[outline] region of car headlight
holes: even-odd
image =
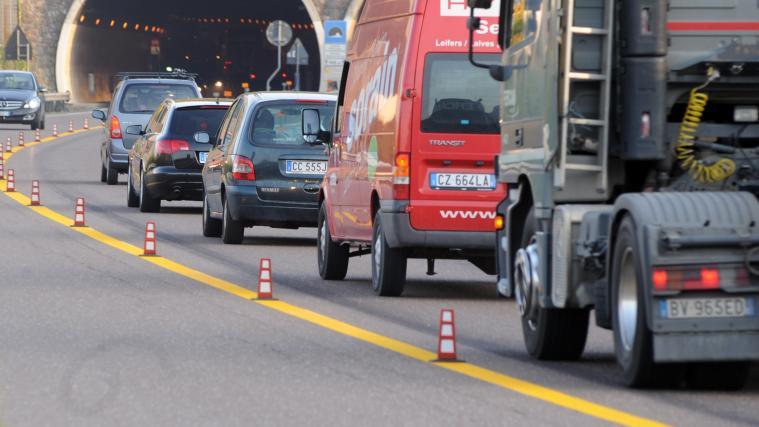
[[[41,106],[41,102],[40,98],[36,97],[35,97],[26,102],[24,108],[31,109],[37,109]]]

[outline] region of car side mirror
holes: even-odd
[[[106,114],[104,111],[100,110],[93,110],[92,115],[92,117],[101,121],[105,122],[106,120]]]
[[[38,92],[41,93],[47,93],[48,91],[49,90],[45,87],[42,86],[38,88]]]
[[[144,135],[144,132],[141,125],[131,125],[126,128],[126,133],[130,135],[140,136]]]
[[[206,132],[202,131],[199,131],[194,134],[194,140],[199,143],[206,144],[210,143],[211,139],[210,135]]]
[[[309,144],[315,144],[319,143],[319,137],[322,133],[321,128],[321,120],[319,110],[313,109],[304,109],[302,112],[302,132],[305,142]]]

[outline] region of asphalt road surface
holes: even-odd
[[[17,202],[24,199],[0,194],[0,426],[77,425],[551,425],[561,426],[660,423],[692,426],[759,425],[759,373],[755,366],[747,388],[737,392],[674,390],[641,391],[624,388],[615,364],[610,332],[592,327],[585,355],[580,362],[535,362],[525,355],[517,307],[512,301],[497,299],[493,279],[465,262],[438,262],[438,276],[425,276],[425,262],[410,262],[408,286],[403,298],[378,298],[371,292],[368,258],[353,259],[345,282],[322,281],[316,271],[315,230],[247,229],[243,246],[226,246],[201,234],[200,202],[165,203],[160,214],[143,214],[126,207],[125,175],[117,187],[99,183],[99,147],[104,131],[96,129],[68,135],[19,151],[5,164],[16,171],[18,192],[29,197],[32,179],[40,179],[42,201],[47,209],[33,210]],[[459,357],[468,363],[440,364],[429,361],[437,346],[439,309],[455,308]],[[260,257],[272,258],[276,303],[251,302]],[[143,245],[145,222],[157,221],[159,260],[150,260],[129,254]],[[70,229],[54,212],[71,219],[76,197],[86,197],[88,230]],[[48,137],[54,123],[63,132],[71,119],[81,129],[85,114],[48,115]],[[5,126],[0,131],[0,141],[17,137],[19,127]],[[27,129],[25,141],[34,140]]]

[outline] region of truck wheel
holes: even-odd
[[[127,189],[127,206],[131,208],[138,207],[139,205],[139,197],[136,193],[133,183],[132,176],[131,166],[132,165],[128,166]]]
[[[331,235],[329,229],[326,208],[322,203],[318,217],[318,234],[317,238],[318,244],[317,250],[319,274],[322,279],[327,280],[343,280],[346,276],[349,263],[349,250],[348,246],[338,244],[332,241]]]
[[[686,379],[688,387],[698,389],[723,390],[738,390],[744,387],[749,377],[749,373],[751,366],[751,362],[719,362],[715,363],[698,363],[692,364],[687,367]]]
[[[202,232],[205,237],[220,237],[222,233],[222,225],[221,221],[210,216],[210,207],[208,203],[208,198],[207,194],[204,194],[203,202],[202,225]]]
[[[380,215],[375,215],[371,255],[372,257],[372,287],[374,292],[380,296],[401,296],[405,285],[407,265],[407,258],[404,250],[390,248],[386,240]]]
[[[620,225],[615,243],[612,264],[611,291],[612,325],[617,363],[622,369],[625,383],[632,387],[664,387],[677,385],[682,377],[682,364],[655,364],[653,358],[653,338],[646,321],[644,282],[644,275],[638,257],[641,252],[634,223],[629,216],[624,218]]]
[[[241,244],[244,237],[244,227],[240,221],[235,221],[232,217],[229,208],[228,201],[225,199],[223,203],[223,211],[222,230],[221,237],[224,244]]]
[[[576,360],[581,356],[584,350],[588,332],[589,320],[589,309],[548,309],[540,306],[538,288],[540,262],[548,262],[538,258],[538,251],[533,239],[537,229],[537,223],[534,217],[534,212],[530,211],[523,229],[521,249],[517,252],[515,260],[515,297],[520,310],[524,340],[528,352],[532,357],[542,360]]]

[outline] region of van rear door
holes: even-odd
[[[417,85],[423,88],[415,114],[418,125],[412,140],[410,196],[410,216],[412,228],[423,230],[474,231],[492,231],[496,204],[505,196],[505,187],[495,180],[494,156],[500,149],[499,84],[489,76],[487,70],[475,68],[469,62],[466,53],[428,53],[423,60],[423,74]],[[481,54],[476,57],[481,62],[497,63],[501,59],[499,54]]]

